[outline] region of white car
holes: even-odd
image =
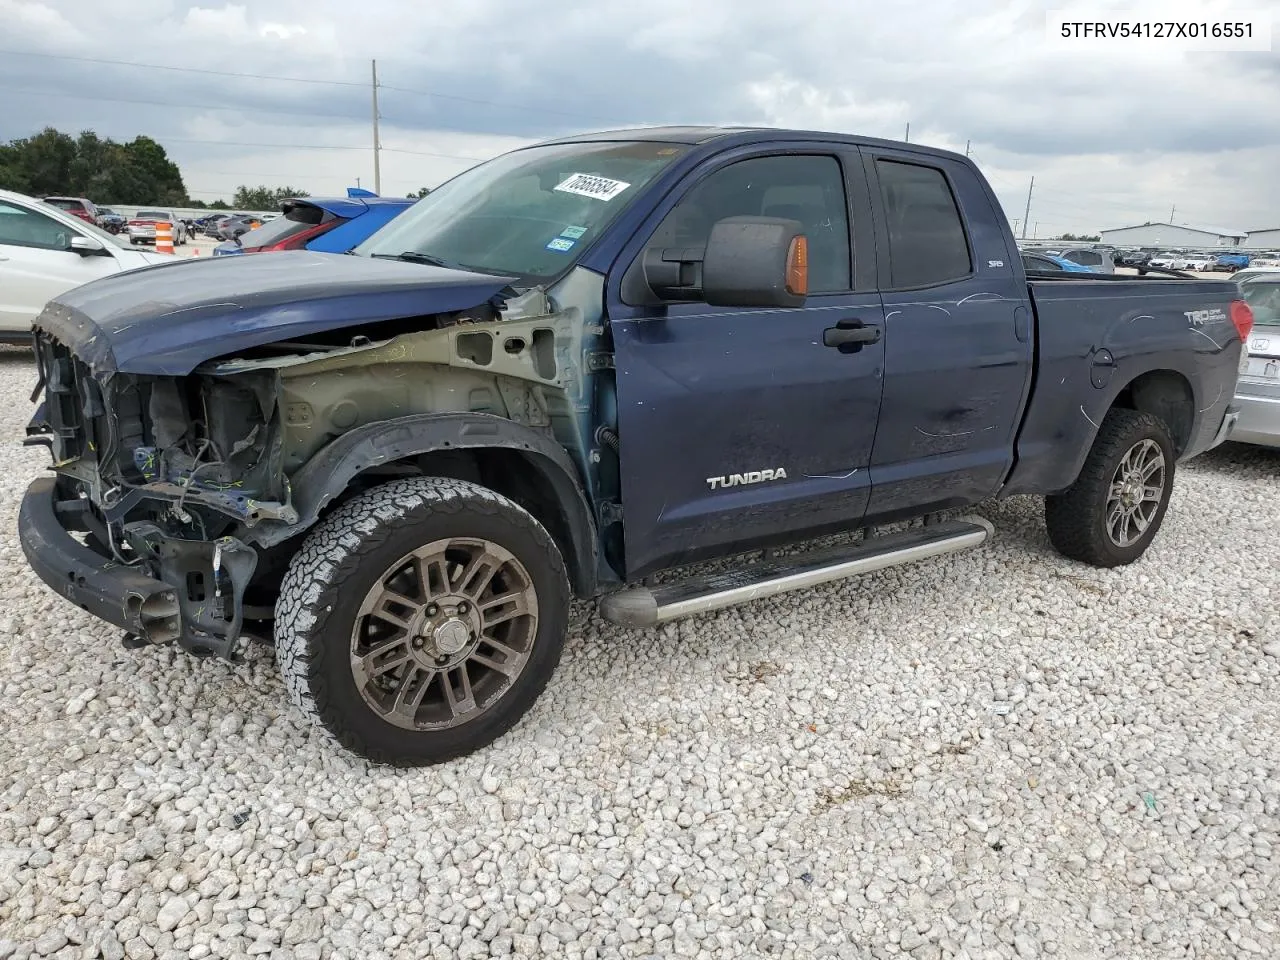
[[[173,255],[132,250],[118,237],[42,201],[18,193],[0,190],[0,342],[25,343],[30,341],[32,321],[51,298],[96,278],[156,263],[173,262]]]
[[[172,224],[172,239],[175,246],[184,244],[188,241],[186,224],[171,211],[158,208],[148,208],[140,210],[127,220],[127,232],[131,244],[146,243],[154,243],[156,235],[155,227],[157,222],[166,221]]]
[[[1201,272],[1205,272],[1213,270],[1215,266],[1215,261],[1207,257],[1196,255],[1185,258],[1185,269]]]
[[[1183,270],[1188,269],[1191,259],[1187,255],[1181,254],[1167,254],[1151,260],[1149,265],[1153,267],[1176,270]]]

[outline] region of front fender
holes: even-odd
[[[554,491],[571,537],[569,563],[576,593],[587,597],[594,592],[596,581],[596,532],[592,513],[573,464],[565,450],[552,439],[525,426],[495,415],[476,413],[415,414],[397,419],[368,423],[345,433],[320,450],[290,478],[291,502],[298,515],[298,522],[286,528],[263,529],[254,539],[265,548],[285,541],[315,523],[325,505],[341,494],[356,476],[373,466],[439,451],[496,448],[520,451]]]

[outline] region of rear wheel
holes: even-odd
[[[294,558],[282,582],[276,613],[276,655],[293,701],[350,750],[375,761],[407,766],[434,763],[472,752],[500,737],[524,715],[545,687],[559,659],[566,629],[570,589],[560,552],[546,530],[519,505],[483,487],[451,479],[414,478],[390,482],[353,498],[317,527]]]
[[[1046,497],[1046,524],[1053,547],[1064,556],[1100,567],[1112,567],[1131,563],[1142,555],[1153,540],[1163,520],[1172,491],[1176,455],[1166,424],[1152,414],[1117,408],[1107,414],[1076,482],[1062,494]]]

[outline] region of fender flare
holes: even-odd
[[[285,529],[263,530],[256,539],[264,546],[274,546],[314,524],[324,506],[342,493],[356,476],[373,466],[437,451],[495,448],[519,451],[549,485],[559,503],[572,542],[564,545],[572,554],[566,557],[576,593],[588,597],[595,592],[597,572],[596,530],[592,513],[574,465],[566,451],[550,437],[499,416],[476,413],[447,413],[443,414],[420,414],[365,424],[346,433],[326,445],[291,476],[291,503],[298,512],[299,520]]]

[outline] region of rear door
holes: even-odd
[[[70,239],[81,234],[70,226],[16,201],[0,199],[0,329],[10,333],[30,331],[32,321],[48,300],[72,288],[95,278],[117,272],[120,268],[113,256],[83,256],[70,249]]]
[[[878,278],[885,315],[885,380],[881,420],[871,459],[871,494],[867,519],[885,519],[975,502],[996,492],[1012,465],[1014,438],[1030,383],[1033,351],[1029,299],[997,202],[971,167],[957,160],[891,149],[863,148],[877,213]]]
[[[731,150],[698,168],[663,201],[622,256],[611,278],[608,306],[616,366],[627,574],[633,576],[711,555],[746,550],[832,528],[856,526],[865,511],[869,490],[868,469],[880,403],[883,345],[880,339],[856,349],[824,346],[824,332],[843,324],[882,328],[883,313],[874,285],[870,208],[859,153],[849,146],[806,143]],[[682,303],[656,307],[629,305],[620,276],[637,263],[645,247],[704,246],[713,222],[736,215],[764,215],[799,220],[809,241],[810,294],[801,308],[746,309]]]

